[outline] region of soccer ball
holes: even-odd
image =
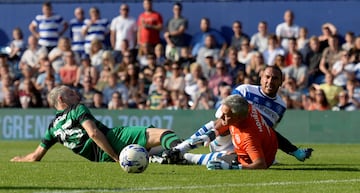
[[[121,152],[119,156],[119,163],[121,167],[125,172],[130,173],[140,173],[144,171],[147,167],[149,163],[149,155],[146,149],[143,147],[137,144],[131,144],[127,146],[121,151]]]

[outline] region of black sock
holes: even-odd
[[[298,148],[294,145],[288,140],[279,133],[276,131],[275,131],[277,136],[278,144],[278,148],[284,152],[288,154],[297,150]]]
[[[165,131],[161,136],[160,138],[161,144],[162,147],[166,149],[170,149],[174,147],[178,144],[181,143],[181,139],[172,131]]]

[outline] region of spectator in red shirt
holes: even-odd
[[[160,31],[162,30],[163,26],[163,20],[161,14],[157,12],[152,9],[152,1],[150,0],[144,0],[143,2],[143,6],[145,11],[141,14],[140,15],[137,22],[138,28],[138,44],[141,45],[147,43],[149,43],[153,47],[158,43],[160,43]]]

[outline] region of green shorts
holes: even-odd
[[[138,144],[144,147],[146,146],[147,140],[146,133],[146,129],[150,127],[131,126],[133,127],[120,127],[114,128],[108,131],[106,135],[106,137],[116,153],[120,154],[121,150],[128,145],[133,144]],[[109,161],[113,161],[109,155],[102,151],[99,158],[99,162]]]

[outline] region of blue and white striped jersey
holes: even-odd
[[[89,53],[90,45],[92,40],[96,39],[104,42],[106,34],[109,32],[110,28],[110,21],[107,19],[103,18],[98,20],[94,23],[90,24],[90,20],[85,20],[85,25],[82,27],[86,27],[86,25],[90,25],[90,26],[87,31],[87,35],[85,37],[85,50],[88,54]]]
[[[275,128],[276,124],[281,120],[286,110],[286,105],[285,103],[279,95],[277,95],[273,98],[269,97],[266,95],[261,91],[261,87],[257,85],[253,85],[243,84],[233,89],[232,94],[238,94],[247,99],[247,101],[255,107],[260,112],[264,119],[270,127]]]
[[[69,24],[70,26],[70,34],[72,42],[72,50],[79,53],[81,55],[85,53],[85,49],[84,47],[85,41],[85,37],[82,33],[82,28],[84,24],[84,21],[79,21],[78,19],[74,18],[72,19],[71,19]]]
[[[55,14],[49,17],[45,17],[44,15],[37,15],[33,21],[32,22],[33,25],[37,26],[40,38],[39,39],[39,45],[44,46],[56,46],[58,42],[59,34],[59,33],[62,28],[61,28],[65,21],[64,21],[62,16]]]

